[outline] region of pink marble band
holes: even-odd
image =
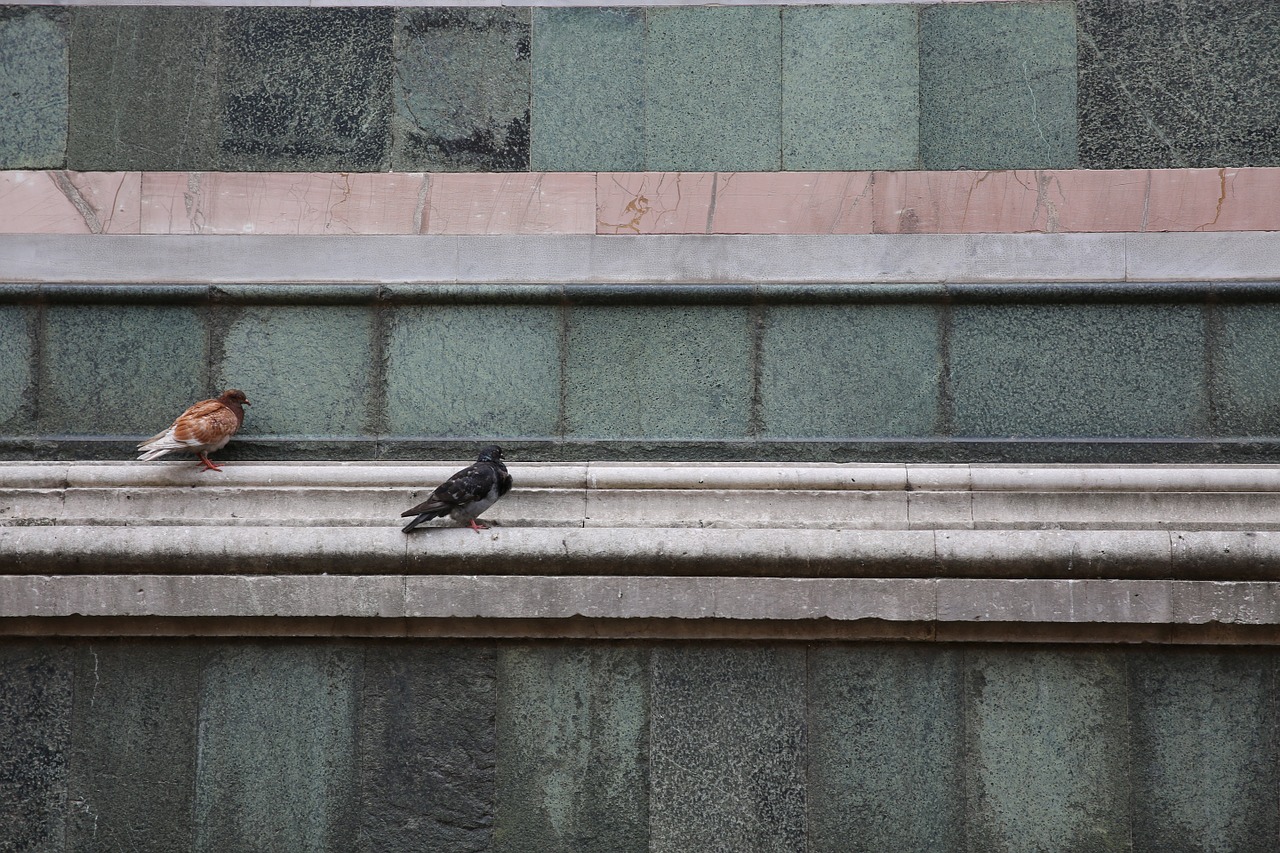
[[[1280,231],[1280,168],[1228,168],[1220,169],[877,172],[674,173],[284,173],[0,171],[0,234],[258,234],[262,235],[389,234],[499,235],[504,234],[899,234]]]

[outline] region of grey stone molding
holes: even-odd
[[[252,236],[0,235],[0,279],[6,282],[207,284],[232,283],[519,284],[788,283],[1002,283],[1225,281],[1264,281],[1280,279],[1280,232],[1224,232],[1208,233],[1027,234],[778,236],[774,235],[516,236]]]
[[[1072,629],[1074,639],[1104,639],[1108,630],[1166,633],[1196,626],[1252,630],[1280,626],[1280,466],[1078,466],[719,463],[531,463],[511,466],[518,487],[488,514],[496,526],[482,536],[442,521],[410,537],[399,532],[399,513],[462,463],[233,463],[221,474],[203,474],[190,462],[159,463],[0,463],[0,633],[85,632],[84,621],[128,622],[132,630],[182,634],[217,619],[231,632],[288,632],[291,621],[311,632],[407,632],[409,622],[472,635],[594,634],[652,636],[709,630],[715,636],[785,635],[792,630],[933,638],[957,631]],[[1232,641],[1261,641],[1247,632]]]

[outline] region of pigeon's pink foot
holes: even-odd
[[[474,520],[469,521],[468,526],[472,529],[478,534],[483,530],[487,530],[491,528],[487,525],[480,524]]]
[[[212,463],[204,453],[199,453],[198,456],[203,466],[202,471],[212,470],[221,472],[222,468]]]

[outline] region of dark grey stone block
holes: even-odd
[[[1130,848],[1127,686],[1124,662],[1114,653],[1093,651],[1020,649],[966,650],[965,745],[963,769],[967,803],[965,826],[966,847],[971,850],[1066,851],[1080,853],[1124,851]]]
[[[535,171],[639,171],[644,169],[644,123],[645,111],[644,54],[646,20],[643,10],[619,8],[535,8],[533,18],[531,168]]]
[[[694,646],[661,646],[652,650],[650,778],[651,789],[649,849],[655,853],[683,853],[694,850],[710,853],[754,853],[761,850],[788,853],[804,849],[806,833],[805,650],[797,646],[724,646],[705,644]]]
[[[493,849],[502,853],[646,853],[648,849],[648,652],[634,647],[610,645],[525,645],[504,649],[499,658],[498,753],[501,757],[497,778],[498,813]]]
[[[1126,168],[1280,166],[1280,65],[1275,60],[1275,46],[1280,36],[1280,6],[1269,0],[1216,0],[1194,3],[1172,0],[1125,2],[1118,0],[1079,0],[1078,7],[1080,164],[1084,168]]]
[[[65,848],[64,817],[67,809],[66,784],[72,686],[72,670],[65,647],[43,641],[6,640],[0,647],[0,850],[28,853],[61,853]]]
[[[1212,388],[1214,415],[1214,435],[1267,437],[1280,434],[1280,303],[1260,303],[1251,305],[1224,305],[1217,308],[1212,363]]]
[[[69,21],[65,11],[44,8],[0,7],[0,76],[4,89],[0,96],[0,168],[11,169],[60,168],[64,163],[67,135],[67,98]]]
[[[44,344],[39,391],[39,425],[43,433],[120,434],[151,435],[168,427],[187,406],[210,395],[205,374],[206,356],[205,312],[199,308],[108,305],[60,305],[49,305],[44,311]]]
[[[72,721],[74,730],[68,787],[67,846],[69,850],[127,850],[164,852],[187,849],[194,835],[193,798],[197,756],[198,699],[200,676],[209,646],[169,642],[97,640],[77,642],[74,660],[76,687]]]
[[[460,306],[408,306],[397,309],[392,320],[386,351],[387,430],[394,435],[457,437],[483,439],[520,436],[551,436],[557,433],[560,402],[560,309],[550,306],[464,305]]]
[[[569,330],[565,360],[565,407],[568,434],[579,437],[728,438],[746,436],[751,394],[751,351],[748,308],[646,306],[642,307],[576,307],[569,310]]]
[[[962,776],[961,655],[959,649],[922,646],[825,644],[809,652],[809,772],[808,777],[809,853],[829,851],[865,851],[877,853],[966,850],[963,837],[964,791],[958,781]]]
[[[1193,650],[1167,649],[1130,656],[1129,665],[1133,792],[1133,850],[1160,853],[1211,850],[1266,850],[1280,834],[1280,803],[1274,794],[1280,787],[1280,692],[1277,685],[1276,655],[1272,652],[1223,649]]]
[[[778,6],[728,7],[687,7],[649,8],[645,71],[646,89],[646,169],[656,171],[771,171],[781,168],[781,18]]]
[[[921,161],[924,169],[1074,168],[1077,162],[1076,39],[1073,3],[1058,2],[998,3],[946,3],[923,7],[920,13],[920,133]]]
[[[954,308],[948,370],[954,402],[953,434],[963,436],[1117,436],[1136,437],[1205,435],[1208,421],[1204,360],[1205,327],[1202,307],[1192,305],[1091,305],[958,306]]]
[[[173,7],[78,6],[73,10],[70,54],[68,167],[80,170],[169,170],[217,168],[220,139],[219,70],[222,41],[223,10],[213,8]]]
[[[392,168],[398,171],[528,171],[529,164],[530,92],[530,9],[493,8],[440,8],[432,9],[402,9],[397,12],[395,69],[396,81]]]
[[[407,853],[411,851],[486,851],[492,847],[495,758],[494,713],[495,650],[490,644],[382,643],[366,652],[360,710],[359,735],[360,778],[358,832],[355,849],[380,853]]]
[[[761,359],[760,394],[764,435],[778,437],[928,436],[937,433],[939,415],[939,385],[943,368],[939,343],[939,309],[932,306],[861,306],[827,305],[774,307],[766,308]]]
[[[0,327],[7,332],[0,336],[0,434],[26,434],[34,431],[37,364],[37,312],[35,308],[22,306],[0,306]]]
[[[353,847],[355,694],[354,686],[359,680],[359,659],[350,651],[326,645],[253,644],[227,647],[208,665],[201,684],[194,806],[195,837],[188,848],[197,851],[255,850],[267,853],[290,853],[301,850],[349,850]]]
[[[239,7],[226,11],[226,48],[219,74],[222,87],[220,167],[226,170],[261,171],[381,171],[389,166],[393,9],[384,8],[266,8]]]

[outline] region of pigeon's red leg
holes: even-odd
[[[478,535],[482,530],[486,530],[490,529],[488,525],[480,524],[473,519],[467,523],[469,527],[474,530]]]
[[[211,462],[205,453],[201,452],[197,454],[203,466],[202,471],[212,470],[221,472],[222,470],[220,467]]]

